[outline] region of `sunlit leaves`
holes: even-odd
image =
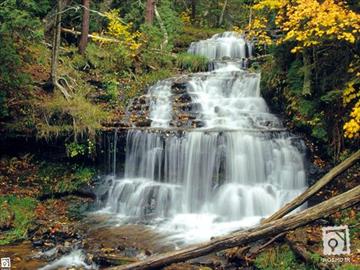
[[[353,79],[348,82],[343,92],[343,104],[345,108],[350,108],[349,120],[345,123],[343,128],[345,137],[350,138],[348,139],[360,138],[360,79],[360,66],[359,59],[355,58],[354,62],[350,66],[348,72],[353,75]]]
[[[115,9],[105,13],[105,15],[108,20],[107,31],[107,35],[113,37],[114,39],[105,38],[98,34],[94,34],[96,40],[103,43],[116,42],[123,46],[129,50],[131,56],[134,57],[141,45],[139,41],[142,34],[138,31],[132,32],[132,23],[127,24],[122,21],[119,16],[119,10]]]
[[[296,41],[296,45],[292,50],[294,53],[302,50],[303,48],[317,46],[329,41],[334,40],[345,41],[349,43],[354,43],[359,36],[360,32],[360,15],[348,8],[344,1],[326,0],[322,1],[316,0],[283,0],[279,1],[271,0],[260,0],[253,8],[255,17],[250,25],[250,29],[255,29],[260,35],[261,39],[265,29],[270,28],[274,26],[283,32],[283,36],[278,41],[279,44],[287,41]],[[275,12],[275,24],[271,25],[269,18],[273,12]]]

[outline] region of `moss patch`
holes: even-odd
[[[280,245],[282,246],[277,246],[273,248],[268,249],[262,252],[256,257],[255,264],[256,267],[261,270],[271,270],[275,269],[280,270],[309,270],[313,268],[297,262],[295,255],[290,249],[287,245]]]
[[[12,212],[14,213],[15,217],[13,223],[13,228],[5,231],[0,234],[0,245],[4,245],[18,240],[25,239],[28,231],[35,217],[34,211],[37,204],[37,201],[34,199],[29,197],[19,198],[15,196],[11,195],[7,195],[5,196],[0,196],[0,205],[7,204]]]

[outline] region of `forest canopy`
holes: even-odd
[[[6,0],[0,2],[0,46],[0,112],[2,131],[11,136],[22,134],[47,138],[70,135],[75,142],[93,138],[103,124],[123,118],[125,109],[131,99],[142,94],[145,88],[156,81],[184,71],[206,70],[206,60],[186,55],[186,50],[192,41],[206,38],[223,31],[235,31],[243,33],[255,43],[257,56],[268,56],[258,63],[262,70],[262,90],[274,110],[285,115],[294,129],[306,134],[325,147],[327,154],[337,157],[348,148],[358,144],[360,129],[360,95],[359,91],[360,75],[359,44],[360,18],[358,1],[312,0],[261,0],[257,1],[235,0],[145,0],[133,1],[65,0],[60,1]],[[60,19],[58,57],[53,58],[54,38],[56,19]],[[94,114],[88,115],[89,107]],[[53,62],[58,63],[54,69]]]

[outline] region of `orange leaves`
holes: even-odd
[[[46,217],[45,212],[46,214],[46,207],[42,204],[39,203],[35,209],[35,214],[37,218],[41,219],[45,219]]]

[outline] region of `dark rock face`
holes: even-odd
[[[190,76],[182,76],[182,77],[171,79],[170,84],[170,99],[172,110],[172,118],[169,124],[170,127],[185,128],[195,128],[204,127],[204,123],[200,119],[199,111],[201,110],[201,104],[193,100],[192,96],[189,92],[190,87],[189,82]],[[115,121],[113,127],[139,127],[143,128],[150,127],[152,122],[150,118],[150,104],[154,102],[154,98],[147,94],[133,99],[127,108],[126,121]]]
[[[151,125],[151,121],[149,117],[150,99],[148,95],[143,95],[141,96],[133,99],[127,109],[127,116],[128,126],[131,127],[148,127]]]

